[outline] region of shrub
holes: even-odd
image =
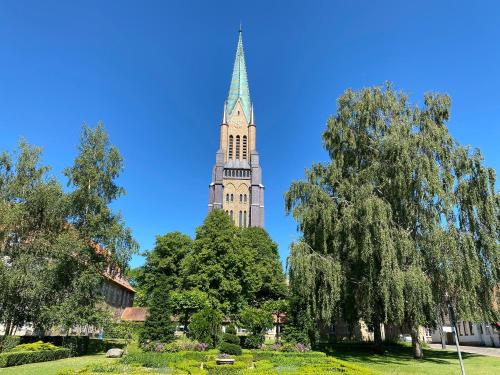
[[[54,350],[30,351],[26,351],[6,352],[0,354],[0,367],[7,367],[21,365],[30,363],[50,361],[69,357],[71,355],[71,351],[66,348],[58,348]]]
[[[240,338],[234,334],[224,333],[222,336],[222,341],[225,342],[237,345],[240,345]]]
[[[208,307],[196,313],[191,318],[191,322],[189,325],[190,336],[194,339],[206,343],[211,347],[215,348],[220,340],[222,318],[222,314],[217,310],[211,307]]]
[[[260,349],[264,343],[265,339],[265,336],[261,334],[250,334],[252,335],[244,336],[242,338],[242,346],[247,349]]]
[[[225,353],[231,355],[241,355],[242,351],[241,347],[238,345],[226,342],[222,342],[219,347],[219,349],[221,353]]]
[[[237,333],[236,329],[234,325],[231,324],[227,326],[225,330],[225,333],[228,334],[236,335]]]
[[[122,322],[114,322],[107,324],[104,328],[104,337],[107,339],[119,339],[132,340],[137,338],[142,330],[143,324],[142,322],[132,322],[124,321]]]
[[[0,353],[8,351],[13,348],[20,344],[21,344],[21,337],[17,336],[0,336]]]
[[[11,349],[10,352],[14,352],[33,351],[53,350],[57,350],[59,347],[56,346],[51,343],[47,343],[40,341],[36,341],[38,342],[23,344],[19,345]]]

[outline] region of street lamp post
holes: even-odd
[[[452,326],[452,330],[454,335],[455,341],[456,346],[459,359],[459,361],[461,369],[461,373],[462,375],[466,375],[461,354],[458,335],[457,334],[457,329],[455,315],[454,310],[452,305],[448,300],[448,307]]]

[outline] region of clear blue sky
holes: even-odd
[[[335,99],[348,87],[356,89],[390,80],[398,88],[409,92],[414,102],[421,102],[424,91],[436,91],[449,93],[453,101],[450,129],[460,142],[482,148],[487,164],[500,170],[499,142],[500,138],[500,6],[492,2],[398,1],[202,1],[4,1],[0,1],[0,150],[13,149],[21,136],[44,148],[44,161],[53,167],[53,173],[65,183],[61,171],[74,160],[82,123],[104,122],[113,143],[119,147],[126,164],[120,182],[128,192],[113,206],[120,210],[141,246],[142,251],[152,248],[156,234],[179,230],[191,235],[204,218],[207,210],[208,185],[217,147],[222,108],[229,86],[240,20],[243,24],[247,66],[257,125],[257,140],[266,188],[266,228],[279,245],[281,257],[285,260],[290,242],[297,237],[296,224],[284,214],[283,194],[293,180],[301,178],[312,161],[326,161],[320,138],[328,115],[335,112]],[[140,265],[143,259],[135,257],[131,265]]]

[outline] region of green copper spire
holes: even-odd
[[[242,36],[242,30],[240,25],[238,44],[237,48],[231,83],[227,100],[227,113],[231,114],[235,106],[238,99],[240,99],[246,119],[250,122],[251,102],[244,54]]]

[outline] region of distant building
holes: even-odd
[[[476,323],[468,321],[459,321],[457,324],[457,334],[460,345],[479,346],[500,347],[500,322],[495,324],[481,323]],[[444,335],[444,340],[447,345],[454,345],[455,341],[452,332],[443,332],[443,334],[440,329],[432,330],[431,338],[433,343],[442,343],[442,334]],[[449,326],[449,320],[444,324]]]
[[[224,104],[223,114],[220,129],[220,144],[216,156],[216,161],[212,171],[212,178],[209,188],[208,210],[221,209],[225,210],[237,226],[242,227],[254,226],[264,227],[264,187],[262,183],[262,173],[259,161],[259,155],[256,149],[256,128],[253,107],[250,96],[242,39],[242,32],[240,28],[235,61],[228,97]]]

